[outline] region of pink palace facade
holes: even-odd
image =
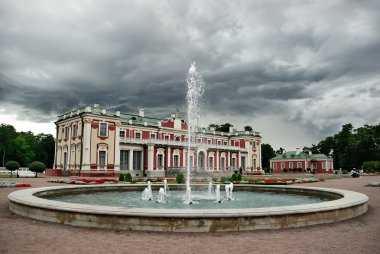
[[[181,171],[185,173],[188,162],[187,120],[182,119],[178,111],[166,119],[160,119],[144,116],[144,110],[140,109],[138,114],[131,114],[100,107],[97,103],[95,105],[77,109],[60,116],[56,124],[56,147],[54,168],[68,175],[80,175],[84,176],[99,175],[112,175],[129,172],[134,176],[142,176],[155,177],[166,176],[170,173]],[[192,132],[190,156],[190,167],[192,171],[209,173],[230,172],[241,168],[248,173],[258,173],[262,171],[261,160],[261,135],[255,131],[237,131],[231,128],[229,132],[219,132],[209,128],[197,128]]]

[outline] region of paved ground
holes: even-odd
[[[278,230],[263,230],[250,232],[224,233],[159,233],[119,231],[83,228],[31,220],[12,214],[8,209],[8,202],[7,195],[17,188],[0,188],[0,253],[29,253],[83,253],[163,253],[167,254],[174,253],[279,253],[345,253],[380,253],[380,187],[364,187],[368,182],[380,181],[380,176],[364,176],[358,179],[345,178],[310,184],[305,186],[316,186],[338,188],[356,191],[366,194],[370,199],[368,212],[360,217],[337,223],[298,228]],[[34,187],[48,186],[57,184],[47,183],[45,177],[36,179],[17,179],[18,182],[29,183]]]

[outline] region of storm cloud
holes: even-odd
[[[239,129],[248,124],[261,133],[264,139],[276,148],[280,146],[292,149],[316,142],[338,131],[341,125],[349,122],[358,127],[364,124],[378,124],[380,120],[378,110],[380,106],[380,1],[161,1],[67,1],[37,0],[21,1],[1,0],[0,5],[0,118],[11,112],[17,115],[17,119],[32,122],[53,122],[57,116],[76,107],[96,103],[132,113],[139,107],[144,107],[147,115],[164,118],[177,109],[185,111],[186,75],[191,62],[195,61],[206,83],[205,94],[202,107],[203,124],[229,122]]]

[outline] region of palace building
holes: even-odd
[[[307,171],[311,172],[320,173],[333,173],[334,171],[333,162],[332,158],[323,154],[313,154],[310,152],[306,153],[297,148],[296,151],[291,151],[280,154],[270,160],[271,169],[273,173],[294,172],[307,172]]]
[[[191,134],[189,163],[188,160],[188,125],[186,120],[182,119],[178,111],[166,119],[160,119],[144,116],[144,109],[140,109],[138,114],[131,114],[100,107],[99,104],[74,110],[58,117],[56,124],[56,147],[54,168],[68,175],[94,176],[103,175],[114,175],[129,172],[134,176],[160,177],[181,171],[186,172],[188,162],[192,172],[206,172],[211,174],[221,172],[229,172],[241,169],[248,173],[262,173],[261,158],[261,137],[259,132],[253,131],[237,131],[231,128],[228,132],[218,132],[211,128],[193,128]]]

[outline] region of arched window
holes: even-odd
[[[105,145],[100,145],[98,149],[98,165],[101,166],[106,166],[107,164],[107,146]]]
[[[198,166],[200,169],[204,169],[205,165],[205,155],[203,151],[201,151],[200,153],[199,151],[198,158]]]

